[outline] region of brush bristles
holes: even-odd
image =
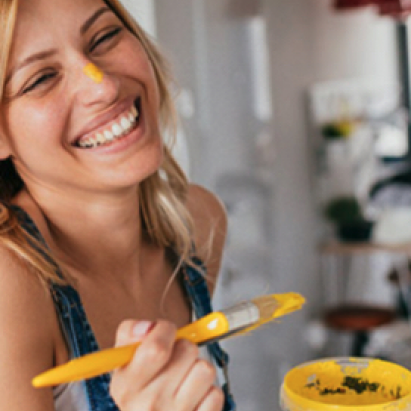
[[[252,302],[259,308],[260,312],[261,321],[271,320],[280,316],[285,315],[294,311],[300,309],[305,302],[305,298],[301,295],[297,293],[289,292],[291,293],[266,295],[255,298]]]
[[[254,299],[252,301],[257,307],[259,309],[260,317],[260,321],[270,320],[273,316],[275,311],[279,306],[279,302],[275,299],[274,295],[265,295]]]
[[[252,325],[238,332],[232,333],[231,336],[246,334],[261,326],[270,322],[277,318],[290,313],[301,308],[305,301],[304,297],[300,294],[290,292],[292,293],[266,295],[255,298],[250,302],[259,310],[260,319]]]

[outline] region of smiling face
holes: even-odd
[[[104,192],[134,186],[157,170],[162,160],[162,144],[159,128],[159,112],[160,98],[154,70],[140,41],[124,27],[122,23],[102,0],[20,0],[2,103],[0,107],[0,157],[5,158],[11,156],[16,168],[28,187],[33,191],[40,188],[51,192],[74,193]],[[87,71],[93,63],[96,76]]]

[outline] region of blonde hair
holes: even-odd
[[[190,252],[192,248],[192,221],[185,204],[188,187],[187,178],[171,154],[170,149],[165,145],[163,163],[160,170],[143,181],[139,187],[139,194],[143,232],[145,239],[161,247],[172,250],[180,258],[176,270],[182,262],[190,263]],[[20,258],[46,282],[62,282],[56,273],[57,262],[45,247],[29,235],[20,225],[16,215],[8,206],[15,195],[23,188],[24,184],[14,167],[10,159],[0,161],[0,243]],[[153,42],[125,9],[118,0],[103,0],[125,25],[141,42],[153,67],[160,92],[160,114],[161,130],[169,135],[175,135],[177,118],[170,90],[172,79],[167,62]],[[0,0],[0,36],[2,40],[0,46],[0,100],[2,99],[6,70],[17,12],[18,0]]]

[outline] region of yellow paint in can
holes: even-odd
[[[86,75],[97,84],[102,82],[104,75],[104,73],[96,66],[92,63],[88,63],[83,69],[84,74]]]
[[[294,368],[286,374],[281,390],[281,404],[283,411],[388,411],[411,410],[411,371],[399,365],[382,360],[366,358],[344,358],[331,358],[308,362]]]

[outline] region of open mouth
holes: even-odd
[[[122,114],[117,119],[87,138],[78,140],[74,145],[80,148],[94,148],[102,146],[106,146],[126,136],[127,135],[138,126],[140,118],[141,106],[141,99],[140,97],[135,100],[133,105],[128,112]]]

